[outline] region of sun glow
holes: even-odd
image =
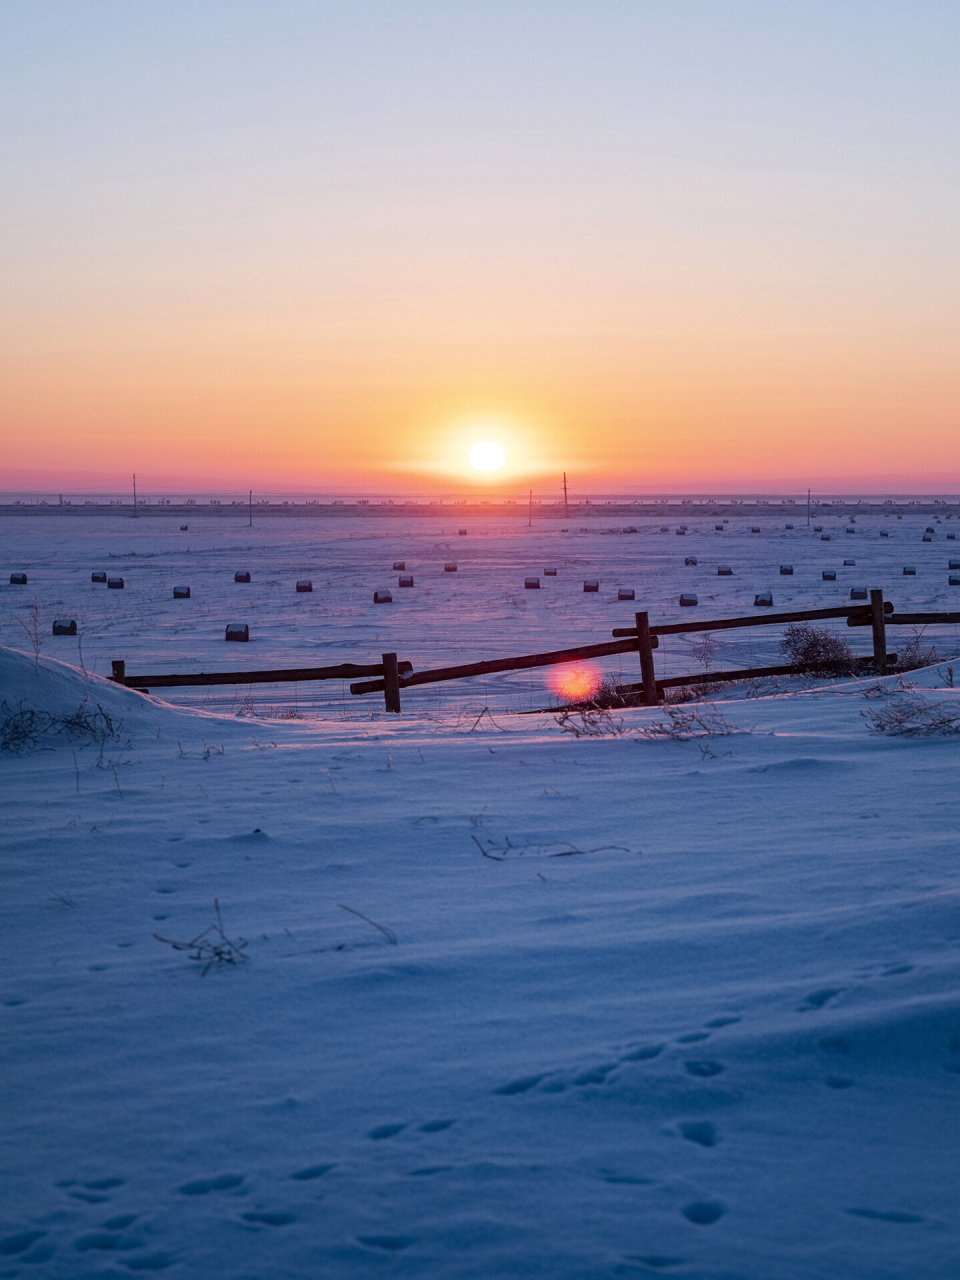
[[[468,461],[475,470],[488,473],[500,470],[506,461],[506,453],[500,444],[490,440],[484,440],[476,443],[470,448],[468,455]]]
[[[547,676],[547,682],[552,692],[570,701],[584,701],[594,696],[601,686],[603,679],[602,673],[593,663],[585,662],[575,665],[566,665],[552,669]]]

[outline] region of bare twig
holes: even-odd
[[[398,941],[397,936],[392,929],[377,922],[362,912],[344,904],[337,904],[339,908],[358,917],[366,922],[383,934],[392,945],[397,945]]]

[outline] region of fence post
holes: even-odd
[[[872,635],[873,639],[873,656],[879,674],[884,676],[887,672],[887,655],[886,646],[884,601],[882,589],[871,589],[870,594]]]
[[[648,613],[644,611],[635,614],[644,703],[649,706],[657,705],[659,700],[655,677],[652,640],[650,630]]]
[[[394,651],[382,654],[385,706],[386,712],[400,713],[401,709],[400,698],[400,690],[397,655]]]
[[[126,684],[125,673],[125,660],[113,660],[111,664],[112,668],[112,673],[111,680],[120,684]]]

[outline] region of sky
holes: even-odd
[[[474,6],[442,0],[169,0],[159,3],[0,0],[0,412],[2,488],[82,490],[139,480],[143,489],[224,487],[405,492],[474,485],[554,491],[564,470],[581,491],[959,492],[960,308],[960,7],[952,0],[811,0],[799,5],[757,0],[493,0]],[[507,461],[498,473],[473,472],[466,455],[482,439],[501,444]]]

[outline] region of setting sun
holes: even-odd
[[[469,463],[475,470],[483,472],[492,472],[501,469],[507,459],[504,449],[494,441],[484,440],[473,445],[469,451],[468,456]]]

